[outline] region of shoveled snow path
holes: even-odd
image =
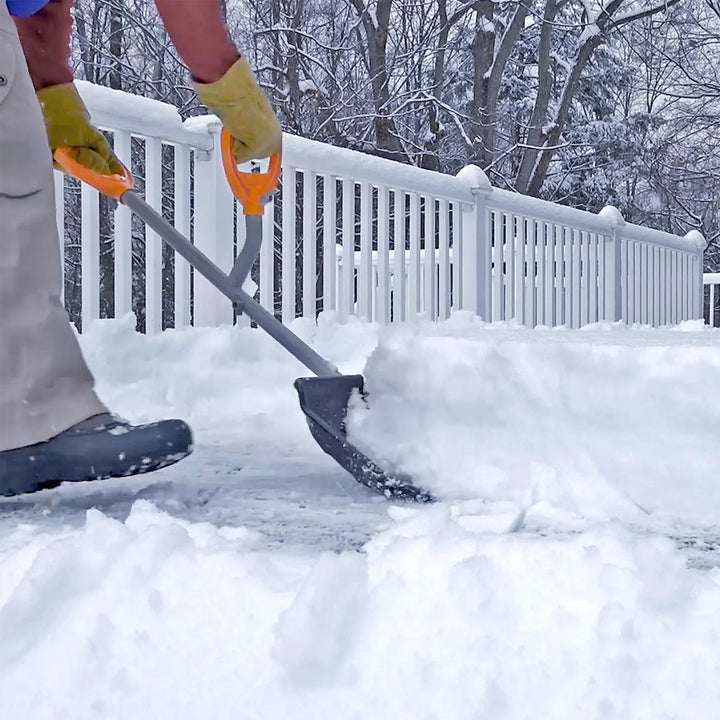
[[[315,552],[359,549],[377,532],[390,524],[388,500],[362,487],[319,450],[307,429],[291,381],[307,371],[258,331],[229,328],[179,331],[150,339],[132,332],[133,317],[97,323],[81,340],[97,377],[99,392],[112,409],[138,422],[176,415],[188,419],[196,432],[195,454],[174,466],[146,476],[72,485],[17,498],[0,498],[0,547],[8,531],[20,523],[48,529],[82,525],[91,507],[122,522],[136,501],[145,500],[173,516],[193,522],[258,530],[267,549],[289,547]],[[510,347],[501,359],[505,363],[509,352],[523,356],[529,349],[540,357],[517,361],[532,378],[527,387],[516,387],[517,379],[491,355],[478,361],[493,363],[518,395],[533,394],[555,358],[543,356],[543,347],[589,346],[593,359],[604,351],[626,348],[632,354],[647,347],[662,354],[660,363],[672,361],[672,346],[677,346],[688,364],[695,347],[716,353],[720,333],[689,325],[686,332],[602,327],[595,331],[532,331],[504,326],[486,326],[460,314],[445,326],[423,325],[387,331],[378,352],[379,327],[356,322],[339,327],[328,317],[317,327],[298,320],[293,329],[339,366],[343,372],[362,372],[369,354],[378,405],[400,388],[405,393],[399,417],[384,418],[378,409],[375,443],[407,441],[406,462],[429,445],[420,430],[428,421],[417,408],[429,412],[431,432],[443,423],[442,395],[447,393],[449,410],[472,429],[475,418],[463,418],[458,388],[452,386],[459,356],[470,347]],[[558,503],[538,502],[535,480],[528,479],[525,492],[483,485],[485,472],[491,476],[498,467],[479,467],[478,493],[468,492],[462,484],[444,499],[452,505],[480,497],[481,512],[493,528],[531,534],[575,533],[608,519],[620,519],[635,532],[672,538],[694,567],[720,566],[720,528],[711,520],[720,510],[710,505],[710,520],[682,517],[662,506],[651,513],[644,512],[645,498],[626,497],[619,507],[602,486],[589,492],[589,501],[598,503],[596,515],[579,513],[565,487]],[[508,467],[527,442],[510,419],[511,432],[497,450],[508,455]],[[679,406],[695,409],[712,407],[711,399],[720,389],[708,388],[704,398],[681,397],[685,389],[678,386]],[[646,369],[651,381],[685,375],[686,370],[660,366]],[[491,399],[506,403],[509,415],[528,413],[521,400],[501,396]],[[608,380],[623,383],[621,375],[631,364],[621,355]],[[432,366],[421,371],[416,388],[409,379],[426,365],[406,356],[425,352]],[[388,372],[397,374],[394,357],[408,365],[402,379],[384,377]],[[661,397],[635,412],[649,412],[668,401]],[[611,388],[585,388],[586,396],[607,395]],[[619,439],[612,426],[603,438],[611,445]],[[582,384],[582,374],[577,367],[567,383]],[[454,483],[453,464],[439,472]],[[460,395],[475,392],[459,377]],[[472,460],[465,438],[458,447]],[[637,463],[641,475],[644,447],[639,449]],[[483,381],[473,368],[473,380],[479,388]],[[657,488],[658,498],[669,489],[661,484]]]
[[[388,524],[387,500],[357,484],[318,448],[311,436],[298,405],[292,380],[308,372],[260,332],[230,328],[170,332],[151,339],[133,332],[134,318],[129,316],[122,320],[97,322],[80,340],[97,379],[98,392],[112,410],[139,423],[176,415],[190,421],[197,442],[193,455],[177,464],[149,475],[73,485],[15,498],[0,498],[0,549],[7,532],[21,523],[48,529],[82,525],[92,507],[115,519],[124,520],[136,500],[148,500],[161,510],[182,519],[258,530],[268,548],[292,547],[317,552],[360,548],[379,528]],[[299,321],[294,330],[319,335],[320,349],[347,371],[360,370],[378,330],[367,326],[339,330],[332,324],[319,331]],[[346,335],[339,351],[330,347],[337,333]]]
[[[219,526],[243,527],[260,532],[266,548],[294,547],[315,552],[359,549],[379,528],[388,524],[387,500],[361,487],[351,478],[321,457],[315,461],[300,457],[281,460],[250,456],[228,445],[200,445],[190,457],[173,467],[145,476],[74,485],[65,484],[60,488],[15,498],[0,498],[0,547],[9,530],[21,523],[47,528],[84,525],[88,509],[94,508],[115,519],[124,520],[137,500],[146,500],[173,516],[194,522],[209,522]]]

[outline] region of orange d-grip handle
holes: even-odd
[[[54,153],[54,160],[66,172],[94,187],[105,195],[120,200],[123,194],[134,187],[134,179],[129,169],[123,165],[123,174],[108,175],[91,170],[74,159],[70,149],[66,147],[59,147]]]
[[[223,128],[221,135],[221,149],[223,165],[227,179],[234,194],[243,205],[246,215],[262,215],[267,196],[271,195],[277,188],[281,170],[281,152],[277,152],[271,155],[268,170],[264,173],[249,173],[239,171],[235,157],[233,147],[234,138],[230,132]]]

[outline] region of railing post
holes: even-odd
[[[622,228],[626,223],[620,211],[613,206],[606,206],[597,214],[610,225],[609,242],[605,244],[604,252],[605,262],[605,276],[604,280],[605,298],[605,321],[617,322],[623,319],[622,296]]]
[[[194,191],[194,244],[225,272],[229,273],[234,262],[233,196],[223,170],[220,148],[221,121],[210,115],[206,126],[214,141],[214,148],[206,153],[198,151],[195,156]],[[199,326],[215,326],[233,323],[233,311],[231,302],[198,273],[194,273],[194,325]]]
[[[697,250],[696,264],[697,264],[694,280],[696,286],[692,295],[693,300],[692,315],[692,319],[702,319],[704,316],[704,281],[703,277],[704,253],[708,243],[702,233],[697,230],[691,230],[684,237],[694,243]],[[713,308],[711,308],[711,320],[710,324],[712,327],[712,312]]]
[[[473,204],[463,204],[462,209],[462,266],[463,289],[461,309],[471,310],[488,323],[491,319],[492,262],[491,257],[491,230],[487,203],[487,199],[493,188],[487,176],[482,169],[474,165],[468,165],[457,174],[458,178],[467,182],[473,193],[475,200]]]

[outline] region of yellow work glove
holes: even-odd
[[[195,83],[196,92],[200,100],[208,109],[219,117],[223,125],[235,139],[234,148],[236,159],[240,162],[268,157],[281,149],[281,127],[267,98],[258,85],[248,62],[245,58],[239,58],[220,80],[210,83]]]
[[[65,83],[52,86],[39,90],[37,94],[42,107],[49,143],[53,154],[58,147],[69,147],[74,160],[92,170],[104,174],[122,174],[123,166],[114,154],[109,143],[103,134],[91,124],[89,113],[73,83]]]

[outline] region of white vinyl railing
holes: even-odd
[[[262,251],[253,273],[259,302],[287,322],[298,316],[315,318],[320,310],[333,311],[342,321],[352,314],[381,323],[408,321],[419,315],[441,320],[457,309],[471,310],[488,321],[514,320],[529,325],[564,325],[575,327],[602,320],[663,325],[703,316],[702,236],[694,231],[684,238],[626,223],[617,210],[608,207],[596,215],[494,188],[482,171],[472,165],[453,177],[291,136],[284,137],[282,188],[265,210]],[[245,239],[242,212],[227,186],[217,148],[220,124],[212,115],[183,122],[172,106],[80,82],[80,89],[96,123],[112,133],[117,154],[140,177],[139,191],[220,267],[228,272]],[[143,274],[132,254],[144,230],[133,223],[127,208],[119,207],[104,222],[112,226],[111,268],[113,297],[101,311],[101,291],[107,295],[108,278],[102,278],[98,236],[102,215],[96,190],[84,186],[81,192],[82,323],[106,314],[119,316],[142,305],[147,333],[172,325],[215,325],[234,321],[231,304],[179,258],[162,251],[158,237],[145,231]],[[58,223],[62,232],[67,210],[58,202]],[[57,173],[57,189],[67,191],[69,184]]]

